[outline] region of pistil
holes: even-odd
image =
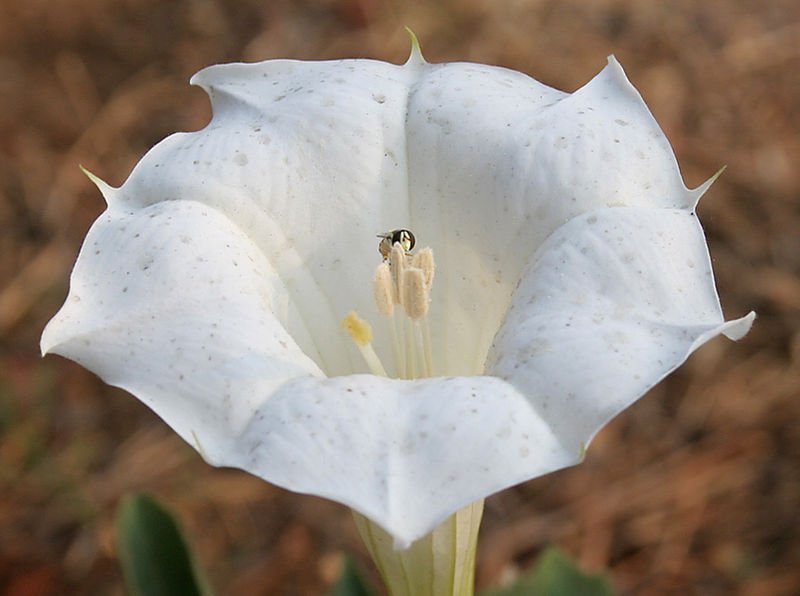
[[[383,376],[388,376],[387,372],[372,346],[373,333],[371,327],[368,322],[360,318],[355,311],[351,311],[342,322],[342,326],[349,334],[358,347],[371,372],[376,375]]]

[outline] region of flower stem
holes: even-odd
[[[427,535],[413,543],[406,549],[397,549],[393,538],[381,528],[360,514],[353,512],[356,525],[387,587],[390,596],[474,596],[475,560],[479,527],[483,511],[483,499],[459,510]]]

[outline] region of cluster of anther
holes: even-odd
[[[396,376],[409,379],[433,375],[433,368],[429,327],[427,320],[435,268],[432,250],[428,246],[412,254],[416,240],[411,231],[402,229],[382,234],[379,249],[383,259],[376,269],[374,279],[374,295],[378,311],[387,317],[391,336]],[[386,375],[386,371],[371,346],[372,330],[368,323],[359,318],[355,312],[350,312],[342,323],[360,349],[372,373]]]

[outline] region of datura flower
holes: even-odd
[[[747,333],[754,315],[724,322],[704,237],[694,209],[710,182],[687,190],[667,140],[615,58],[587,85],[568,95],[508,69],[469,63],[428,64],[416,48],[403,66],[361,59],[314,62],[286,60],[210,66],[191,79],[209,94],[215,115],[203,131],[170,135],[147,153],[121,187],[114,188],[91,175],[109,205],[89,231],[74,267],[67,301],[43,332],[41,351],[66,356],[141,399],[214,465],[239,467],[278,486],[339,501],[383,528],[401,548],[424,536],[454,512],[506,487],[580,462],[596,432],[714,336],[736,339]]]

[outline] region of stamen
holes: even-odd
[[[426,284],[425,275],[422,269],[416,268],[407,268],[403,273],[403,298],[402,302],[406,313],[415,322],[426,316],[429,308],[429,291]]]
[[[371,344],[373,337],[372,329],[368,322],[360,318],[355,311],[350,311],[341,322],[342,327],[349,333],[351,337],[358,347],[368,367],[373,374],[384,376],[388,375],[379,358],[375,352]]]
[[[423,247],[412,259],[412,266],[421,269],[424,273],[426,289],[428,293],[428,304],[430,301],[430,293],[435,275],[435,265],[432,248],[428,247]],[[419,325],[422,336],[423,351],[425,367],[427,376],[432,376],[433,372],[432,349],[430,334],[430,327],[426,316],[421,319]]]
[[[430,303],[430,293],[435,274],[435,267],[432,249],[425,247],[415,253],[411,252],[415,244],[413,234],[407,230],[394,230],[389,233],[379,235],[380,240],[379,251],[384,259],[376,269],[373,284],[373,290],[377,308],[380,313],[388,316],[396,375],[401,378],[410,379],[433,375],[433,365],[430,329],[427,319]],[[400,320],[398,329],[397,311],[406,314]],[[396,309],[394,305],[400,305],[403,309]]]
[[[403,272],[406,266],[406,254],[399,243],[395,243],[392,248],[390,255],[390,269],[395,292],[395,304],[402,304],[403,298],[403,289],[402,284],[403,276]]]
[[[392,247],[389,261],[395,294],[395,302],[404,307],[405,294],[404,287],[404,273],[408,264],[408,258],[407,253],[398,241]],[[413,332],[407,321],[401,322],[402,334],[402,361],[401,376],[407,379],[416,378],[416,373]]]
[[[406,363],[405,354],[399,340],[399,335],[397,327],[397,317],[394,312],[389,318],[391,339],[392,343],[392,349],[396,370],[396,374],[399,376],[404,376],[406,369]]]
[[[374,296],[378,311],[382,314],[390,316],[393,314],[395,301],[394,298],[395,290],[392,281],[392,274],[389,266],[384,260],[376,269],[374,279]]]
[[[412,332],[415,351],[421,361],[421,373],[425,376],[431,376],[432,370],[429,336],[429,330],[425,322],[429,307],[429,290],[426,284],[425,273],[422,269],[414,268],[409,268],[404,271],[404,308],[412,323]]]
[[[416,345],[415,339],[414,326],[407,318],[403,325],[405,350],[405,369],[404,378],[409,379],[413,379],[417,378]]]
[[[394,315],[395,309],[395,284],[393,283],[391,270],[387,261],[383,261],[377,266],[374,277],[374,295],[377,308],[380,313],[388,316],[392,347],[393,356],[398,375],[402,374],[405,369],[403,350],[398,340],[397,326],[396,319]]]
[[[420,269],[424,272],[426,289],[430,290],[434,279],[435,271],[435,267],[432,248],[428,247],[424,247],[412,257],[411,266]]]

